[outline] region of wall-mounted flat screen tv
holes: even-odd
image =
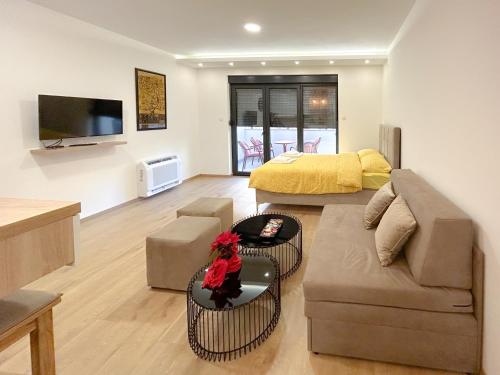
[[[123,105],[121,100],[113,100],[71,97],[44,95],[38,95],[39,121],[39,140],[54,140],[68,138],[110,135],[123,133]]]

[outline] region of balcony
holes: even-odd
[[[237,127],[238,151],[238,172],[249,172],[263,164],[263,147],[262,143],[263,137],[263,129],[260,127]],[[329,154],[334,154],[337,152],[336,147],[336,129],[314,128],[306,128],[304,131],[304,151],[308,153]],[[275,157],[286,151],[297,149],[297,128],[290,128],[281,127],[279,128],[271,128],[271,158]]]

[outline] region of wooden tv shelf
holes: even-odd
[[[90,145],[74,146],[67,146],[59,148],[40,148],[32,149],[29,151],[33,154],[49,154],[61,152],[68,152],[80,150],[85,149],[89,149],[109,147],[126,144],[126,141],[108,141],[104,142],[99,142],[95,144]]]

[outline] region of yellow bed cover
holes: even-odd
[[[250,177],[249,187],[271,192],[295,194],[315,194],[348,193],[356,192],[362,190],[362,181],[363,183],[361,164],[357,153],[351,152],[332,155],[304,155],[298,158],[295,162],[288,164],[275,164],[268,162],[252,171]]]
[[[375,173],[363,172],[362,179],[362,183],[363,189],[371,189],[376,190],[380,189],[383,185],[390,181],[390,173]]]

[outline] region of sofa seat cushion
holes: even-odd
[[[419,310],[447,312],[472,312],[472,296],[469,290],[440,287],[425,287],[418,284],[412,275],[405,258],[400,254],[389,267],[383,267],[380,263],[376,252],[374,230],[365,230],[363,223],[364,205],[326,205],[324,209],[311,250],[303,283],[305,301],[326,301],[406,308]]]

